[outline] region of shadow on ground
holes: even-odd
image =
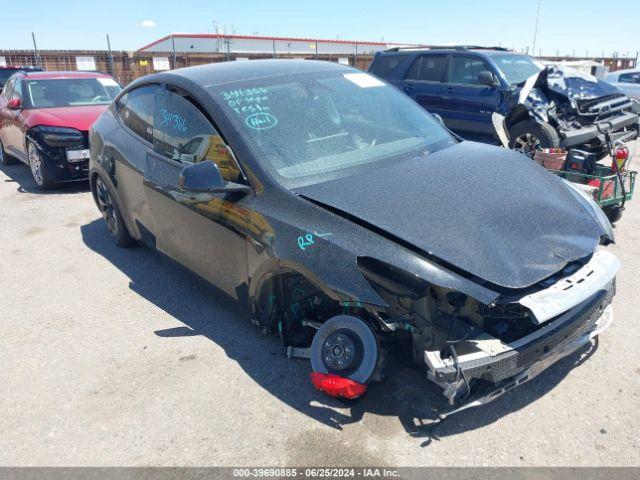
[[[595,349],[586,347],[561,360],[535,379],[485,406],[459,413],[437,424],[438,414],[448,409],[440,390],[428,382],[422,372],[404,366],[392,358],[385,381],[371,386],[366,396],[354,403],[345,403],[327,397],[314,390],[309,380],[310,366],[306,360],[288,360],[283,354],[279,338],[263,336],[248,321],[233,301],[207,283],[149,249],[143,247],[124,249],[114,245],[102,220],[98,219],[81,227],[83,240],[90,249],[101,255],[124,273],[130,280],[130,288],[144,298],[182,322],[184,326],[156,331],[159,337],[187,337],[197,335],[204,336],[224,349],[229,358],[235,360],[248,375],[264,389],[291,407],[326,425],[338,429],[361,420],[367,413],[396,417],[409,435],[422,439],[422,447],[434,440],[482,427],[522,408],[548,393],[577,365],[582,363]],[[149,330],[154,328],[150,319]]]
[[[45,195],[56,194],[67,194],[72,193],[85,192],[89,190],[89,185],[88,181],[82,181],[62,183],[52,190],[43,191],[38,188],[31,174],[29,166],[16,160],[17,163],[10,165],[4,165],[0,164],[0,170],[9,178],[4,180],[5,183],[16,183],[16,190],[20,193],[29,193]]]

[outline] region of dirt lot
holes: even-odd
[[[434,427],[435,408],[443,405],[440,392],[419,373],[399,365],[391,366],[396,373],[385,383],[373,386],[363,400],[350,407],[322,396],[310,385],[308,362],[283,358],[278,339],[263,336],[238,313],[233,304],[207,285],[145,248],[120,249],[112,244],[87,189],[75,187],[46,194],[37,191],[25,165],[0,168],[0,464],[97,466],[194,465],[421,465],[640,465],[640,323],[637,316],[640,309],[640,197],[630,204],[616,230],[619,243],[611,248],[623,261],[614,305],[616,318],[595,349],[585,349],[561,361],[532,382],[485,407],[459,414]]]

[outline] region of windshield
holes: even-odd
[[[494,55],[491,57],[508,82],[511,84],[518,84],[524,82],[528,78],[544,69],[544,64],[526,55],[517,55],[510,54],[506,55]]]
[[[34,108],[45,108],[109,104],[117,95],[122,88],[111,78],[81,78],[79,79],[49,79],[27,80],[25,97],[28,105]]]
[[[324,72],[254,80],[207,88],[225,111],[228,118],[265,167],[288,189],[354,174],[376,162],[385,162],[425,155],[456,143],[455,139],[434,118],[401,92],[366,73]]]

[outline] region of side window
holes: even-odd
[[[120,116],[125,125],[135,133],[152,144],[153,141],[153,118],[155,99],[155,94],[158,88],[158,85],[149,85],[132,90],[119,99],[117,103],[117,108]]]
[[[407,74],[406,78],[409,79],[421,81],[442,82],[447,63],[447,57],[443,55],[437,56],[422,56],[416,59]]]
[[[13,90],[12,99],[18,99],[22,100],[22,82],[20,79],[16,79],[13,85]]]
[[[618,81],[621,83],[631,83],[640,84],[640,72],[633,72],[631,73],[621,74]]]
[[[478,74],[482,71],[492,71],[485,64],[484,62],[476,58],[461,56],[454,56],[452,59],[451,69],[449,83],[476,85],[482,85],[477,79]]]
[[[227,148],[221,137],[207,118],[185,95],[169,90],[159,90],[156,101],[156,108],[154,117],[154,151],[172,160],[185,163],[193,163],[205,161],[212,161],[216,163],[223,178],[227,181],[242,182],[241,171]]]

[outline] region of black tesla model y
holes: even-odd
[[[383,348],[407,353],[454,406],[480,405],[527,381],[560,358],[586,344],[610,325],[618,260],[605,247],[615,239],[610,224],[592,199],[523,155],[506,149],[460,140],[443,127],[438,120],[392,86],[368,74],[340,65],[319,61],[261,60],[200,66],[146,76],[130,84],[91,128],[90,177],[94,198],[115,241],[122,246],[141,242],[173,259],[235,298],[264,332],[280,335],[289,355],[310,358],[313,385],[331,395],[352,398],[363,394],[369,382],[384,376]]]

